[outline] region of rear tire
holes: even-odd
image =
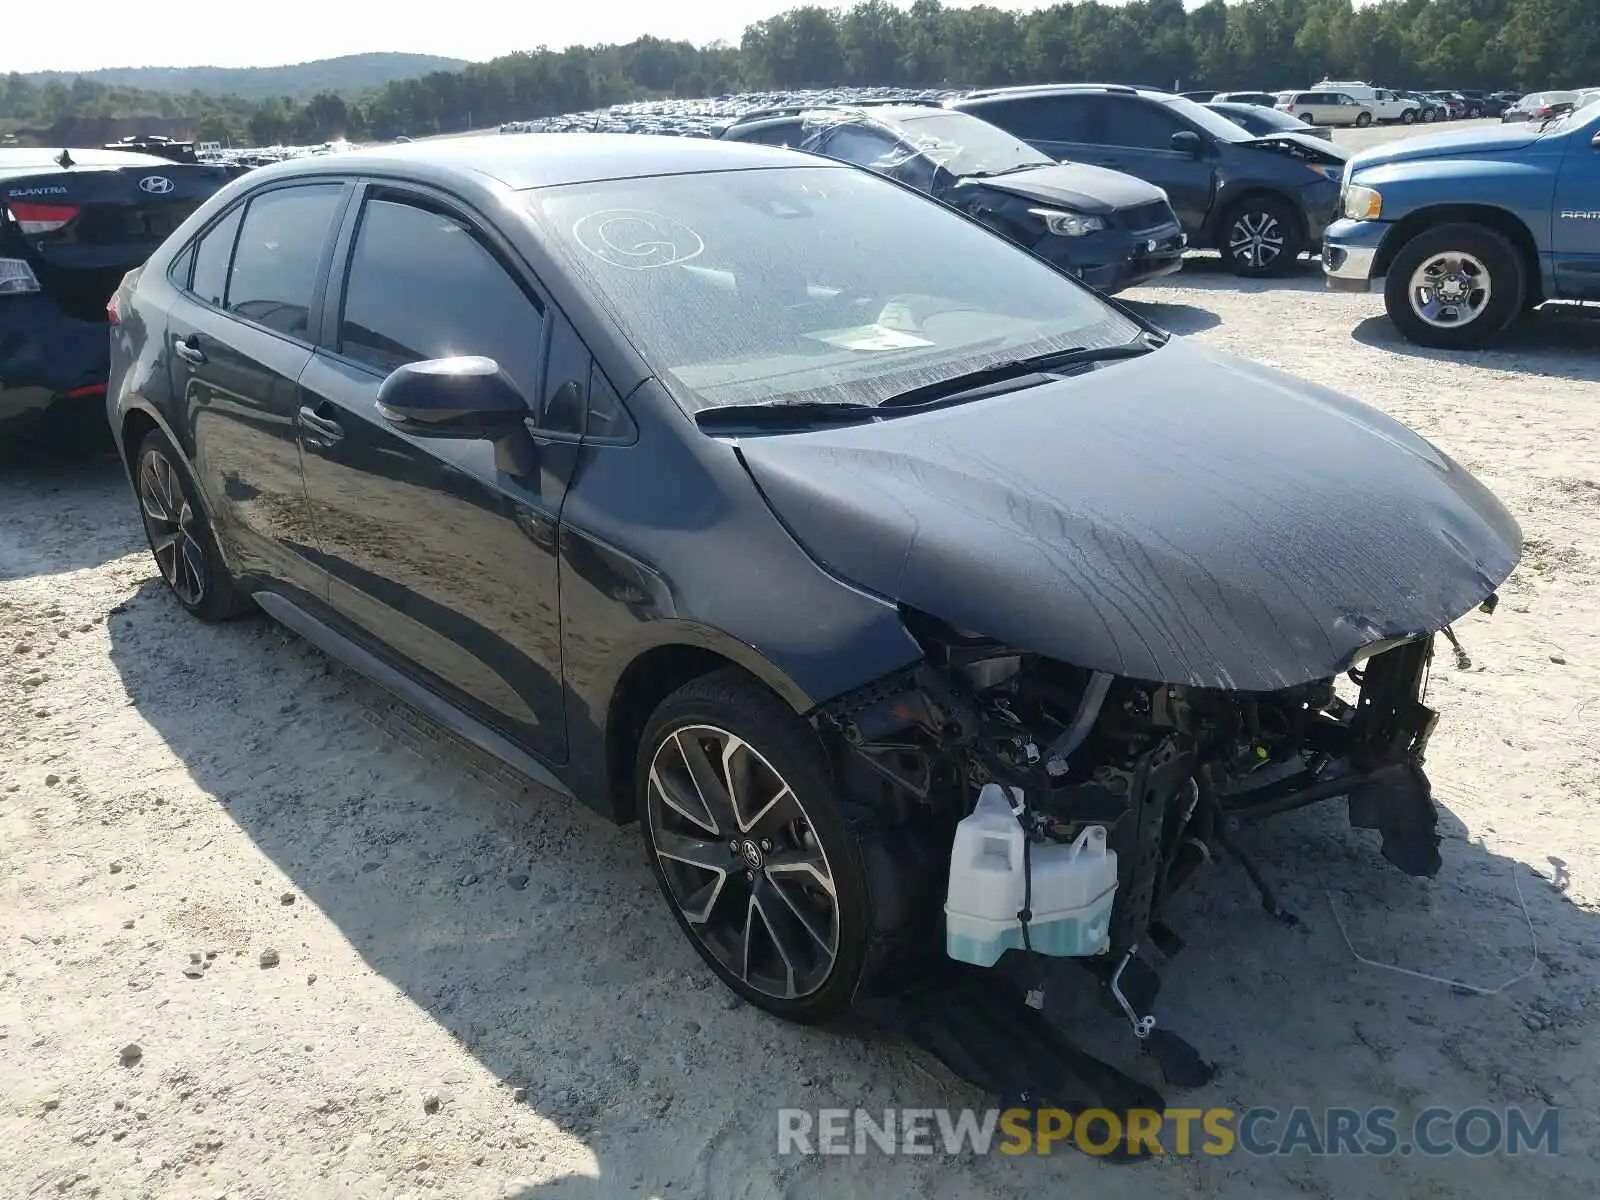
[[[1412,342],[1434,348],[1458,350],[1483,348],[1498,338],[1523,311],[1528,293],[1528,272],[1520,253],[1506,237],[1485,226],[1458,222],[1426,230],[1402,247],[1387,270],[1385,289],[1386,311],[1401,334]],[[1438,281],[1439,287],[1429,287],[1429,279]]]
[[[170,592],[187,611],[205,621],[222,621],[243,615],[254,607],[253,601],[239,590],[224,563],[185,459],[162,430],[153,428],[140,443],[134,462],[133,483],[148,541],[157,566]]]
[[[1313,115],[1310,112],[1301,114],[1299,119],[1306,125],[1315,125],[1315,120]]]
[[[1362,128],[1369,127],[1373,122],[1373,118],[1371,113],[1363,111],[1358,115],[1355,123],[1357,127]]]
[[[734,669],[693,680],[669,696],[654,713],[641,740],[635,767],[640,829],[652,870],[680,928],[716,975],[744,1000],[779,1017],[804,1024],[825,1021],[847,1010],[868,973],[875,923],[862,844],[839,803],[828,755],[813,728],[771,692]]]
[[[1243,200],[1228,211],[1221,224],[1217,242],[1227,265],[1233,273],[1245,278],[1264,278],[1279,275],[1291,269],[1304,247],[1304,235],[1298,215],[1286,199],[1270,194],[1263,194]]]

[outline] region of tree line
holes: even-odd
[[[37,84],[15,73],[0,80],[0,121],[42,127],[73,117],[159,117],[192,121],[201,139],[260,144],[427,135],[644,99],[713,96],[737,91],[844,85],[987,86],[1047,81],[1123,82],[1159,86],[1271,89],[1305,86],[1322,77],[1366,79],[1399,87],[1536,88],[1600,84],[1600,4],[1595,0],[1386,0],[1357,7],[1352,0],[1213,0],[1187,11],[1181,0],[1137,0],[1117,6],[1088,0],[1022,13],[989,6],[958,9],[923,0],[901,9],[885,0],[863,0],[850,8],[799,7],[747,27],[738,46],[719,43],[704,47],[646,36],[624,45],[537,49],[364,91],[254,100],[212,93],[162,94],[77,79]]]

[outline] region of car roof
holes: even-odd
[[[1157,90],[1118,84],[1084,83],[1057,83],[1049,84],[1020,85],[979,90],[965,97],[959,97],[950,102],[951,106],[958,107],[972,101],[1025,98],[1083,92],[1142,96],[1160,99],[1174,98],[1176,94]]]
[[[730,140],[642,134],[563,132],[559,133],[495,134],[429,139],[289,160],[251,172],[250,179],[326,174],[345,175],[367,171],[425,177],[477,174],[518,190],[604,180],[753,169],[837,167],[827,160],[805,159],[783,149]]]

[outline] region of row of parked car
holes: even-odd
[[[1221,94],[1206,103],[1160,91],[1118,85],[1062,84],[986,89],[959,94],[894,92],[797,94],[707,101],[652,115],[627,107],[546,122],[546,128],[665,132],[794,148],[857,164],[938,199],[1108,294],[1178,270],[1189,248],[1216,249],[1229,269],[1246,278],[1276,275],[1322,244],[1328,226],[1352,213],[1348,150],[1333,143],[1328,129],[1242,93]],[[0,423],[31,421],[103,393],[105,375],[104,304],[122,273],[136,265],[207,196],[248,168],[239,161],[205,162],[185,147],[150,143],[144,155],[124,146],[93,151],[0,150]],[[1477,318],[1458,306],[1454,315],[1424,321],[1414,303],[1390,298],[1396,321],[1414,340],[1461,346],[1500,331],[1510,296],[1521,304],[1583,293],[1583,270],[1545,262],[1538,249],[1578,230],[1600,230],[1596,197],[1581,184],[1550,228],[1550,215],[1497,196],[1515,258],[1497,258],[1499,277],[1521,276],[1501,286],[1492,303],[1481,287]],[[1395,255],[1333,245],[1324,253],[1331,275],[1348,284],[1353,262],[1381,272]],[[1530,145],[1558,113],[1497,144],[1466,148],[1476,155],[1499,154]],[[1366,154],[1363,161],[1400,161],[1434,153],[1426,138]],[[1393,202],[1380,217],[1362,208],[1361,220],[1388,221]],[[1472,200],[1464,191],[1443,197],[1452,203]],[[1421,228],[1414,214],[1405,234]]]

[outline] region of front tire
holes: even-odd
[[[224,563],[185,460],[163,431],[153,428],[141,442],[136,455],[133,481],[148,541],[157,566],[170,592],[186,610],[202,620],[221,621],[242,615],[253,607],[252,601],[238,589]]]
[[[1304,237],[1297,214],[1288,202],[1274,195],[1261,195],[1243,201],[1229,210],[1222,223],[1219,247],[1230,270],[1244,278],[1263,278],[1278,275],[1290,269],[1303,249]]]
[[[838,804],[828,755],[812,727],[767,689],[731,669],[694,680],[669,696],[656,710],[641,741],[635,768],[640,827],[653,872],[680,928],[719,978],[743,999],[781,1018],[803,1023],[826,1021],[848,1009],[866,973],[873,921],[861,844]]]
[[[1430,107],[1422,112],[1421,119],[1423,123],[1435,123],[1438,118],[1438,112]]]
[[[1402,247],[1387,270],[1384,299],[1389,316],[1401,334],[1414,343],[1435,348],[1457,350],[1482,348],[1497,339],[1524,309],[1528,288],[1528,272],[1521,256],[1509,240],[1495,230],[1477,224],[1457,223],[1426,230]]]
[[[1407,109],[1402,112],[1401,119],[1402,124],[1407,125],[1413,124],[1417,119],[1417,114],[1415,110]]]

